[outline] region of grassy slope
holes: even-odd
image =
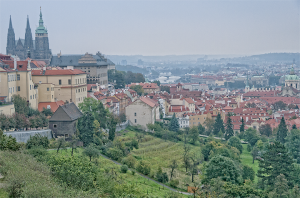
[[[248,152],[247,149],[247,145],[245,144],[243,144],[243,152],[240,156],[242,164],[247,165],[253,168],[256,174],[257,174],[258,168],[258,162],[259,161],[255,160],[253,165],[252,160],[253,162],[251,152]],[[257,182],[257,176],[255,176],[255,178],[254,182]]]
[[[126,172],[128,173],[119,173],[118,171],[119,176],[127,183],[133,184],[137,185],[140,192],[145,196],[147,195],[147,190],[149,196],[158,197],[163,197],[166,195],[171,193],[172,192],[168,189],[164,188],[161,186],[152,181],[148,180],[137,174],[133,175],[132,175],[131,171]],[[104,172],[106,168],[113,168],[116,170],[120,170],[120,166],[115,164],[109,160],[104,158],[100,156],[98,160],[99,164],[99,171],[103,171]],[[59,151],[59,155],[65,155],[70,156],[71,152],[70,153],[70,149],[67,150]],[[74,155],[81,155],[83,149],[77,149],[77,151]],[[49,152],[54,155],[56,155],[56,151],[54,150],[50,150]],[[183,195],[182,197],[188,197]],[[89,160],[88,157],[87,160]]]
[[[157,171],[159,166],[162,167],[163,171],[167,172],[170,178],[170,170],[169,166],[172,160],[176,159],[179,166],[176,171],[175,175],[177,179],[179,179],[180,183],[178,187],[182,190],[186,191],[186,184],[192,185],[191,176],[187,175],[183,166],[183,160],[182,162],[183,154],[183,143],[175,143],[170,141],[166,141],[146,134],[141,143],[139,143],[139,149],[134,149],[132,152],[133,155],[148,162],[151,166],[151,170],[154,174]],[[135,138],[135,132],[128,132],[123,134],[118,138],[125,142],[129,141],[133,138]],[[200,153],[200,147],[195,146],[191,145],[191,153]],[[201,179],[195,175],[195,179],[198,183]]]

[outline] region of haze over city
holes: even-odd
[[[299,52],[299,32],[299,0],[264,1],[143,1],[39,1],[12,1],[0,0],[0,52],[5,53],[5,48],[10,14],[16,38],[24,38],[27,14],[29,16],[31,28],[35,29],[38,25],[40,6],[42,8],[44,23],[48,30],[50,45],[53,54],[61,53],[66,54],[74,54],[101,51],[109,55],[164,55],[203,54],[227,54],[248,55],[275,52]],[[13,6],[13,9],[6,9]]]

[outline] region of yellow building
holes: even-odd
[[[6,61],[2,61],[2,64],[0,64],[0,96],[5,97],[6,97],[6,102],[11,102],[13,94],[14,95],[19,95],[27,100],[31,107],[35,109],[37,109],[38,105],[38,91],[33,82],[31,74],[31,64],[30,60],[26,61],[16,61],[16,58],[13,62],[12,60]]]
[[[33,70],[32,73],[33,82],[38,86],[40,86],[39,90],[44,93],[41,93],[42,100],[47,101],[49,100],[52,101],[52,95],[55,101],[61,100],[65,102],[73,102],[77,105],[83,101],[87,96],[87,84],[86,73],[80,70],[76,69],[65,69],[61,70],[55,69],[50,70]],[[54,95],[52,94],[54,89]]]
[[[210,118],[208,119],[212,119],[212,117],[211,113],[207,113],[205,114],[201,114],[189,115],[189,126],[190,128],[194,126],[198,126],[199,124],[204,125],[204,123],[206,120],[206,119]]]

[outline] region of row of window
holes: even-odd
[[[54,87],[51,87],[51,91],[54,91]],[[49,87],[47,87],[47,91],[50,91]]]
[[[79,79],[75,79],[75,83],[78,84],[82,84],[86,83],[86,79],[85,78],[81,78]]]
[[[30,95],[30,99],[36,99],[36,94],[32,95]]]
[[[82,89],[78,88],[80,89],[76,89],[76,93],[81,93],[79,92],[87,91],[87,89],[85,88],[80,88]]]
[[[8,75],[8,82],[19,80],[20,80],[20,74],[15,75],[17,74],[10,74],[12,75]]]
[[[76,101],[80,101],[79,102],[84,100],[86,97],[81,97],[76,99],[78,100]]]

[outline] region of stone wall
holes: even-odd
[[[24,131],[16,131],[4,132],[4,134],[8,136],[10,135],[15,138],[17,142],[22,142],[26,143],[30,138],[30,136],[34,136],[36,134],[40,134],[41,136],[45,136],[49,139],[52,139],[52,131],[50,129],[46,129],[44,130],[40,130]]]

